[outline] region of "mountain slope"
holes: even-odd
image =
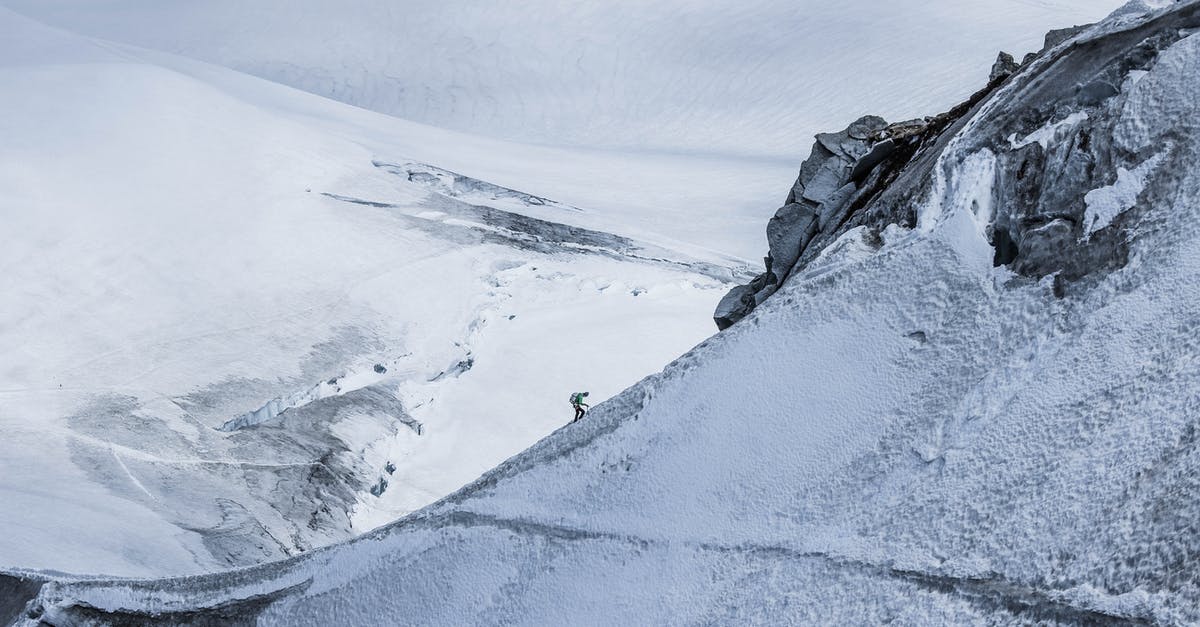
[[[1190,165],[1200,156],[1200,115],[1194,97],[1200,53],[1200,2],[1132,3],[1111,18],[1044,53],[928,140],[881,195],[859,208],[863,215],[913,215],[913,227],[859,225],[794,272],[745,319],[596,409],[588,421],[564,428],[447,499],[363,538],[279,564],[225,574],[163,581],[88,581],[15,574],[4,581],[28,600],[29,620],[117,622],[150,617],[175,622],[201,617],[256,619],[262,624],[327,623],[384,624],[573,623],[602,615],[606,621],[646,623],[1186,624],[1200,621],[1194,519],[1199,507],[1195,405],[1200,256],[1200,177]],[[1061,192],[1091,220],[1071,224],[1078,237],[1053,248],[1076,272],[1038,271],[996,254],[1003,219],[1043,205],[1006,201],[1035,166],[1021,167],[1032,137],[1069,150],[1044,159],[1034,200]],[[1035,243],[1069,214],[1013,226],[1021,251],[1046,251]],[[1067,153],[1111,157],[1078,176]],[[1098,98],[1088,84],[1113,75],[1123,80]],[[1093,245],[1124,252],[1110,260],[1091,255]],[[1075,187],[1095,175],[1094,190]]]
[[[910,0],[850,5],[815,1],[745,0],[736,4],[684,0],[562,3],[546,0],[524,3],[520,10],[490,2],[429,3],[362,0],[332,4],[318,0],[268,2],[123,0],[99,3],[76,0],[5,0],[4,4],[39,19],[83,33],[198,58],[349,103],[423,123],[523,141],[710,154],[793,158],[798,140],[868,111],[899,120],[944,108],[968,95],[971,83],[988,68],[998,48],[1020,54],[1041,47],[1037,34],[1049,24],[1091,23],[1119,4],[1086,0],[1015,0],[972,4]]]
[[[566,394],[585,388],[602,400],[665,363],[712,332],[691,314],[712,303],[740,265],[734,258],[649,233],[652,215],[626,229],[660,243],[595,230],[612,219],[586,203],[576,207],[460,176],[461,189],[442,189],[387,164],[403,164],[444,173],[422,160],[442,150],[478,156],[495,150],[530,164],[563,154],[481,140],[388,118],[212,66],[65,33],[0,9],[0,135],[0,218],[0,292],[0,496],[0,566],[145,576],[200,572],[276,559],[368,530],[454,490],[570,418]],[[694,256],[663,246],[662,241],[695,251]]]

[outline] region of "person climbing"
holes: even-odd
[[[578,392],[571,395],[570,401],[575,410],[575,416],[573,422],[577,421],[583,417],[586,412],[585,407],[591,407],[583,400],[588,396],[589,392]]]

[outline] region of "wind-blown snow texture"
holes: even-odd
[[[280,624],[451,624],[704,623],[815,624],[1194,623],[1200,620],[1199,542],[1194,525],[1200,506],[1197,418],[1200,243],[1200,114],[1195,96],[1200,64],[1200,1],[1133,4],[1027,65],[964,115],[925,155],[934,160],[932,180],[897,179],[889,199],[912,193],[916,227],[852,228],[741,322],[594,410],[589,420],[564,428],[445,500],[365,537],[278,564],[218,575],[159,581],[85,581],[31,575],[2,580],[30,602],[26,622],[157,620],[178,622],[202,616]],[[1088,141],[1108,145],[1114,166],[1132,172],[1151,155],[1165,156],[1140,179],[1136,204],[1067,254],[1089,260],[1088,247],[1115,244],[1095,236],[1105,230],[1124,233],[1127,251],[1065,281],[1020,274],[995,258],[995,225],[986,198],[1005,198],[1011,172],[986,167],[1010,162],[1008,136],[1058,122],[1054,105],[1069,77],[1082,86],[1113,68],[1139,73],[1102,99],[1083,98],[1094,121]],[[1053,140],[1066,142],[1076,131],[1062,126]]]
[[[815,132],[868,112],[901,120],[944,107],[966,96],[1001,48],[1019,53],[1040,48],[1040,33],[1050,25],[1095,22],[1119,4],[1111,0],[1009,0],[985,3],[912,0],[853,2],[750,0],[699,3],[692,0],[526,1],[517,9],[504,3],[289,0],[105,0],[5,0],[1,4],[82,33],[191,56],[342,101],[424,123],[505,138],[545,143],[795,158],[797,147]]]
[[[687,20],[707,35],[690,38],[668,17],[684,7],[639,3],[639,31],[602,3],[583,12],[546,2],[536,23],[484,4],[411,8],[398,37],[393,2],[334,4],[59,0],[34,3],[4,0],[0,12],[0,214],[0,433],[0,566],[147,577],[199,572],[267,561],[340,540],[406,514],[451,492],[561,424],[570,413],[563,394],[585,388],[602,400],[711,334],[702,317],[759,254],[763,213],[794,166],[795,135],[807,136],[840,105],[794,94],[845,82],[825,69],[831,54],[865,85],[864,109],[896,103],[917,84],[931,100],[952,101],[999,47],[1035,48],[1032,24],[1091,19],[1098,8],[1086,2],[1010,2],[1003,11],[914,6],[909,14],[853,12],[845,24],[814,3],[799,35],[779,17],[797,10],[792,4],[750,3],[738,15],[686,7]],[[346,101],[519,139],[591,143],[567,148],[521,144],[434,128],[348,106],[169,52],[218,61]],[[903,82],[880,48],[944,28],[954,35],[952,64],[913,63]],[[887,33],[850,57],[838,41],[803,49],[832,31],[887,22]],[[430,109],[386,91],[393,81],[422,80],[435,94]],[[589,50],[586,63],[531,52],[560,46],[563,37]],[[618,47],[610,48],[572,36],[581,17]],[[533,74],[539,79],[503,83],[519,91],[496,99],[496,81]],[[917,59],[945,56],[948,42],[913,49]],[[492,70],[470,80],[448,68],[467,64]],[[505,53],[478,55],[473,46],[494,37]],[[110,40],[91,39],[58,28],[96,33]],[[787,87],[764,97],[765,83]],[[745,87],[719,77],[747,76]],[[598,150],[609,143],[637,150]]]

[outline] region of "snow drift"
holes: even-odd
[[[888,167],[890,181],[849,213],[844,229],[828,246],[790,270],[777,290],[728,330],[594,410],[588,420],[562,429],[450,497],[365,537],[277,564],[214,575],[163,580],[96,580],[15,573],[0,581],[18,599],[3,607],[18,625],[213,620],[287,624],[574,624],[591,620],[618,623],[964,624],[968,623],[1175,624],[1200,622],[1195,520],[1200,508],[1197,420],[1200,241],[1200,113],[1195,96],[1200,64],[1200,1],[1134,4],[1047,50],[913,143],[914,150]]]

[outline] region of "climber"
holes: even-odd
[[[575,416],[573,422],[577,421],[584,416],[586,412],[585,407],[591,407],[583,400],[590,394],[587,392],[573,393],[570,398],[570,401],[575,410]]]

